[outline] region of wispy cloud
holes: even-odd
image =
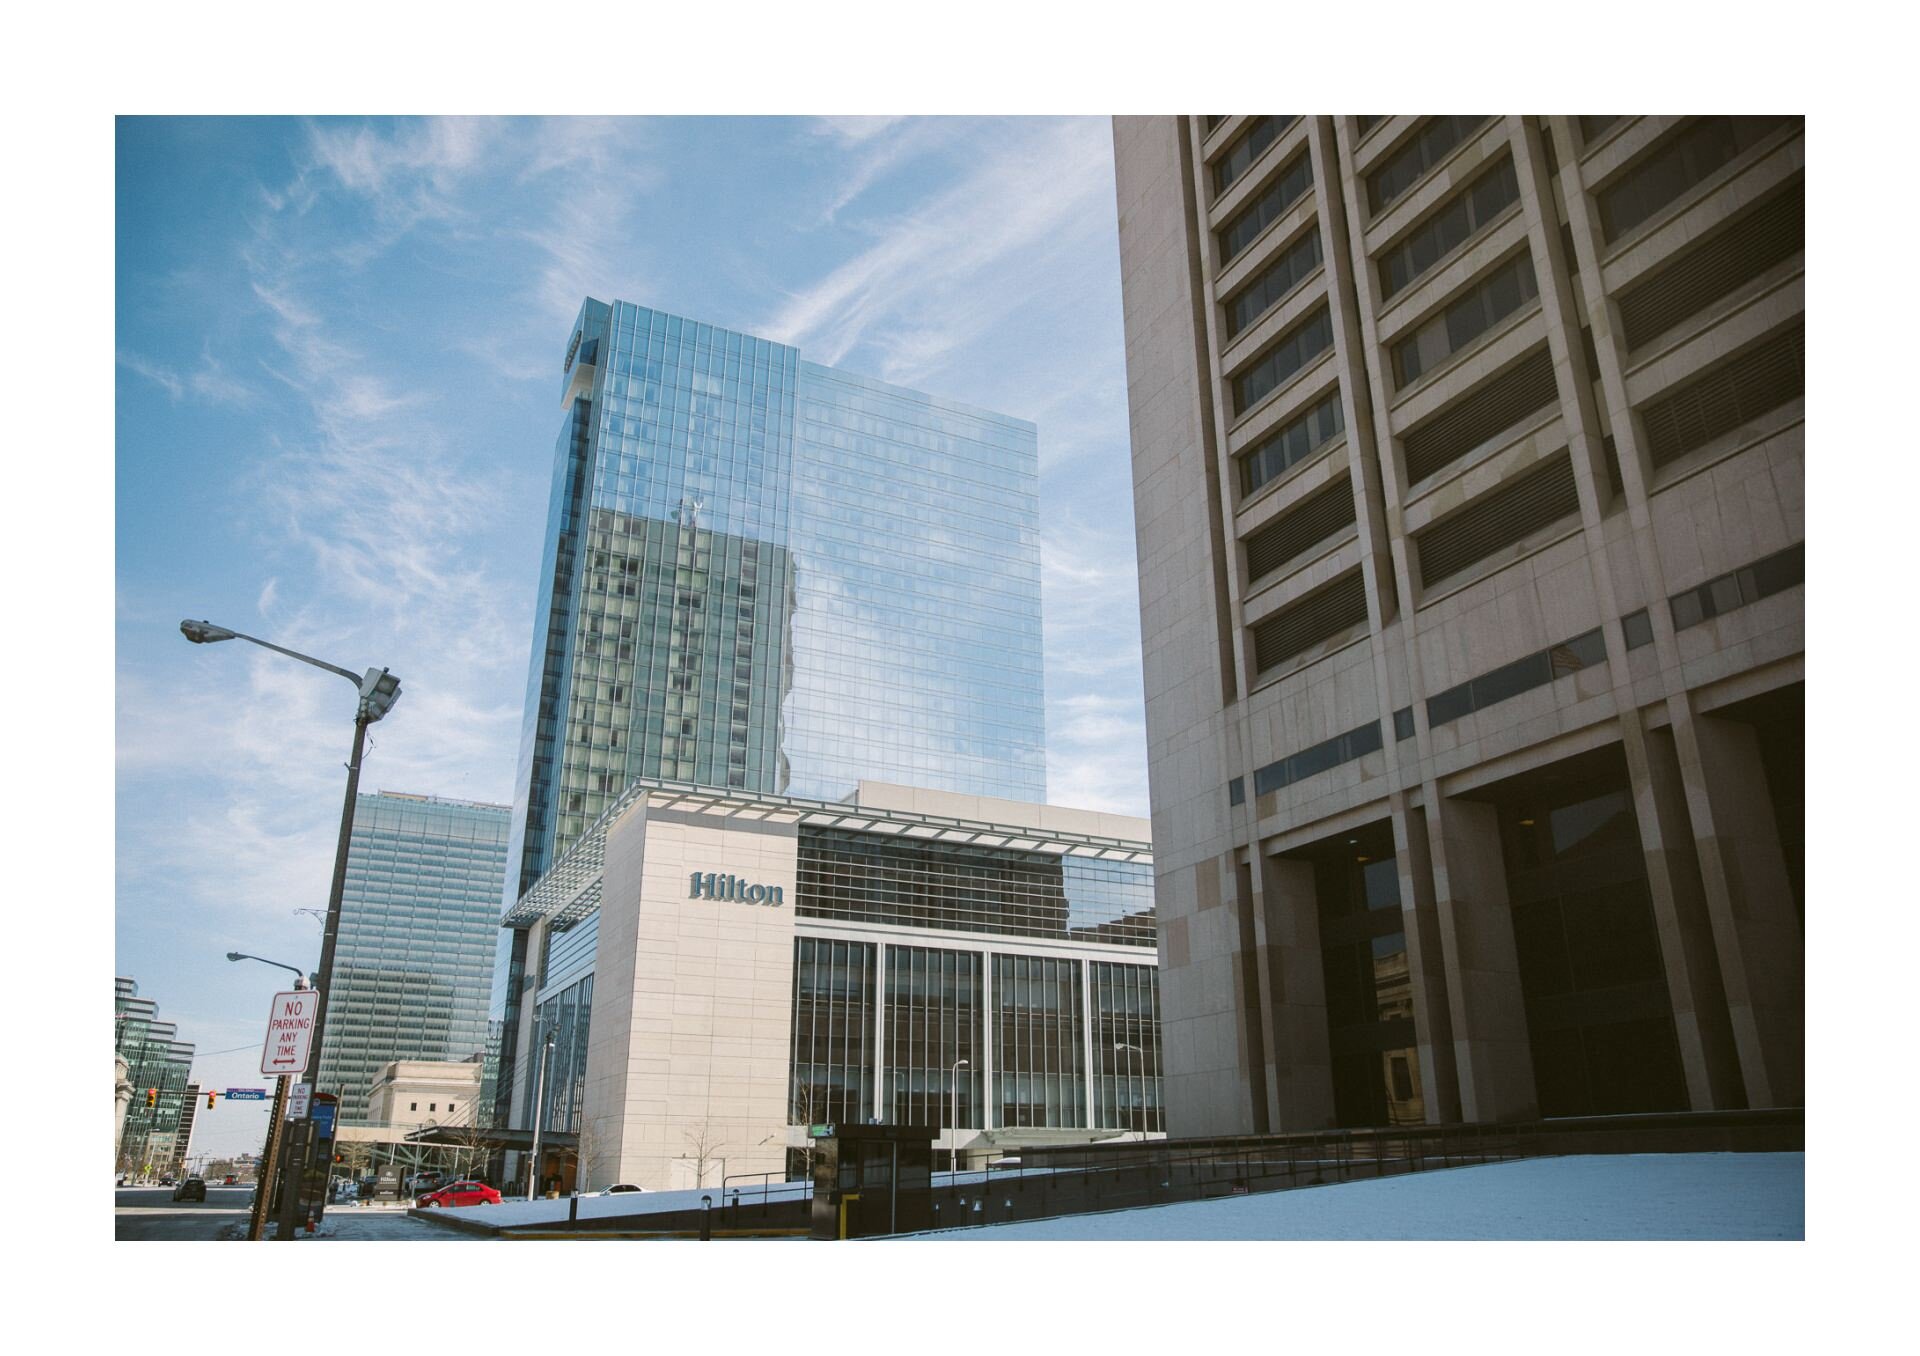
[[[252,403],[257,393],[245,383],[232,376],[207,348],[203,350],[200,366],[184,375],[167,365],[151,360],[137,353],[124,350],[116,352],[117,364],[152,382],[166,392],[170,400],[176,403],[190,395],[202,403],[218,406],[238,406]]]
[[[792,295],[759,329],[771,338],[803,346],[825,363],[836,364],[863,343],[876,351],[882,378],[913,384],[938,368],[952,352],[978,339],[1026,304],[1062,255],[1076,248],[1089,221],[1089,208],[1110,193],[1111,180],[1101,126],[1090,121],[1020,125],[957,181],[897,220],[866,223],[875,242],[810,286]]]
[[[184,385],[177,373],[164,365],[155,363],[136,354],[121,350],[116,355],[117,363],[161,387],[172,400],[178,401],[184,393]]]

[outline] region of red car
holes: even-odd
[[[500,1192],[479,1181],[468,1180],[454,1182],[418,1197],[416,1203],[418,1208],[435,1207],[453,1207],[486,1204],[499,1204],[502,1199]]]

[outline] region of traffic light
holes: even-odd
[[[333,1163],[336,1165],[343,1164],[345,1160],[343,1152],[335,1152],[333,1156]]]
[[[154,1108],[157,1104],[157,1088],[151,1088],[147,1089],[146,1104],[148,1108]]]
[[[207,1095],[207,1108],[210,1112],[214,1108],[217,1094],[210,1091]]]

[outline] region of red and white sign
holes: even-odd
[[[275,994],[261,1061],[261,1072],[270,1075],[296,1075],[307,1072],[320,996],[316,990],[301,990]]]

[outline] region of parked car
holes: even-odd
[[[480,1182],[468,1180],[455,1182],[417,1197],[416,1206],[420,1208],[437,1207],[453,1207],[500,1203],[502,1198],[500,1192]]]
[[[608,1186],[602,1194],[641,1193],[647,1189],[634,1184],[621,1183]]]
[[[171,1194],[174,1201],[193,1200],[204,1202],[207,1198],[206,1185],[203,1179],[196,1177],[189,1177],[180,1181]]]

